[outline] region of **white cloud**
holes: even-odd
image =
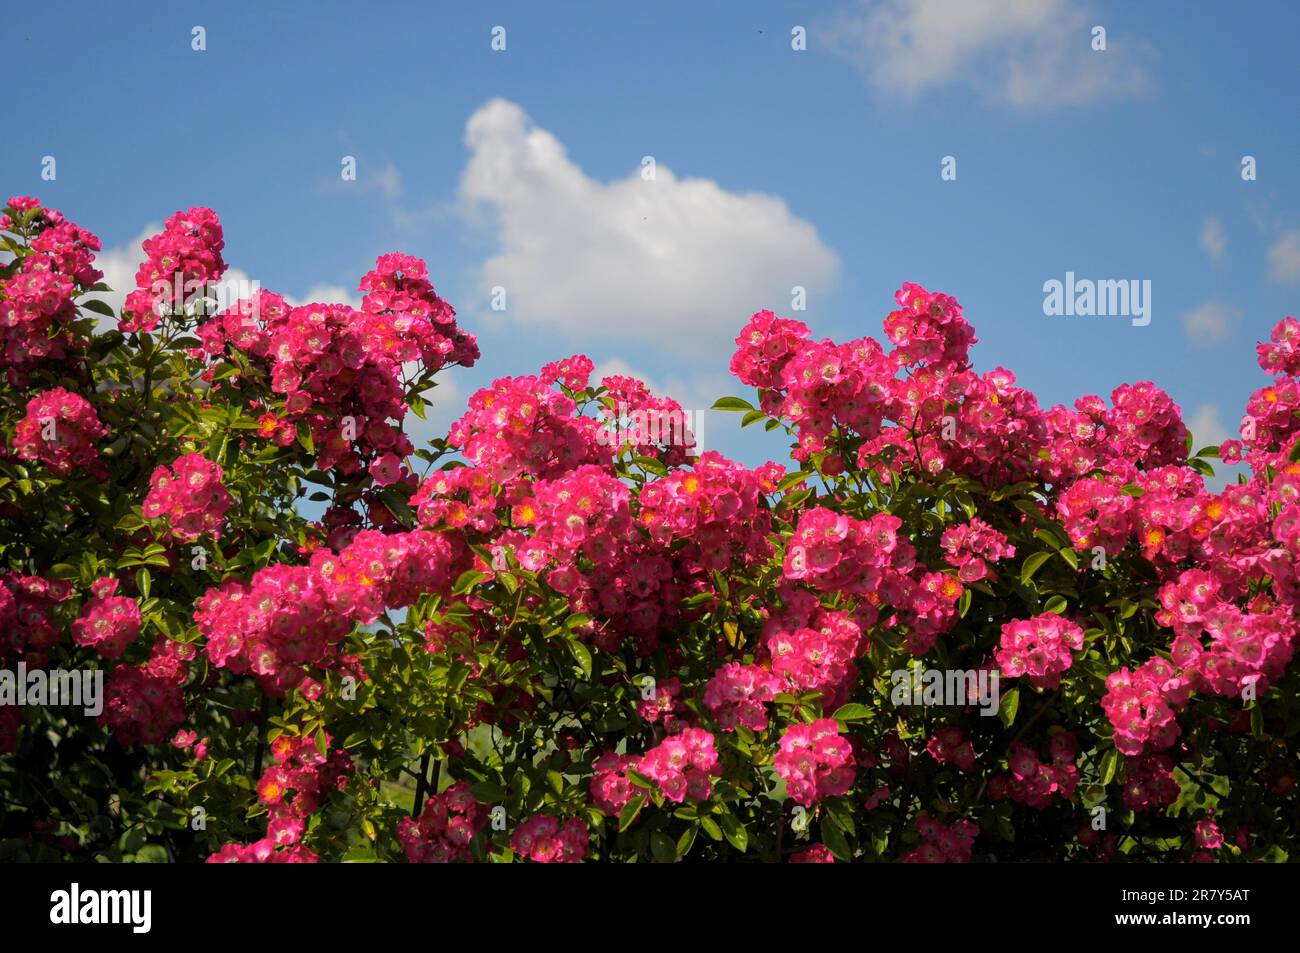
[[[780,198],[760,193],[732,194],[708,179],[678,178],[660,161],[654,181],[643,181],[639,170],[609,184],[592,179],[567,156],[565,148],[551,133],[536,127],[518,105],[496,98],[475,112],[466,125],[466,142],[472,155],[462,177],[461,194],[469,212],[486,207],[494,213],[500,248],[480,269],[484,300],[495,285],[507,289],[505,318],[590,339],[597,335],[654,344],[680,354],[699,354],[712,347],[725,347],[753,312],[789,301],[793,285],[805,286],[810,294],[832,285],[839,262],[812,225],[794,216]]]
[[[373,163],[364,156],[351,156],[356,162],[354,179],[345,179],[339,174],[320,177],[317,181],[317,188],[321,191],[333,193],[353,192],[368,193],[378,192],[391,203],[403,194],[403,179],[397,166],[391,162]]]
[[[310,288],[301,299],[285,294],[284,298],[291,306],[298,307],[308,303],[315,304],[345,304],[357,310],[361,309],[361,298],[359,294],[337,285],[318,285]]]
[[[1279,239],[1268,251],[1270,280],[1282,284],[1300,284],[1300,230],[1292,230],[1282,235]]]
[[[829,48],[854,62],[869,83],[884,94],[910,101],[930,89],[955,85],[970,86],[986,99],[1029,110],[1078,105],[1141,92],[1149,85],[1147,74],[1134,58],[1136,46],[1108,33],[1106,51],[1093,51],[1092,27],[1100,24],[1085,7],[1069,0],[860,0],[818,31]]]
[[[402,193],[402,182],[400,174],[395,165],[388,163],[380,168],[375,174],[374,181],[375,186],[389,199],[396,199]]]
[[[1193,435],[1195,445],[1194,451],[1208,445],[1219,445],[1230,437],[1221,420],[1218,406],[1213,404],[1198,405],[1186,424]]]
[[[1180,318],[1186,335],[1192,343],[1201,346],[1210,346],[1223,342],[1228,336],[1233,324],[1241,319],[1241,312],[1231,306],[1217,302],[1207,302],[1183,314]]]
[[[1212,216],[1205,219],[1202,226],[1200,240],[1201,248],[1213,263],[1218,264],[1221,260],[1226,250],[1227,240],[1226,232],[1222,223],[1216,218]]]

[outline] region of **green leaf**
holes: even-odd
[[[807,480],[813,474],[803,471],[798,471],[786,475],[781,480],[777,486],[777,491],[783,493]]]
[[[659,789],[657,783],[634,769],[630,768],[625,772],[628,779],[634,784],[647,790],[654,791]]]
[[[874,715],[874,711],[867,706],[859,703],[848,703],[836,710],[833,716],[843,727],[853,722],[858,721],[870,720]]]
[[[68,580],[78,578],[79,574],[77,567],[67,563],[60,563],[52,567],[46,574],[48,577],[57,579]]]
[[[1047,552],[1036,552],[1027,557],[1022,565],[1021,576],[1022,583],[1027,584],[1040,567],[1050,558],[1051,553]]]
[[[376,863],[380,860],[376,855],[372,846],[363,846],[360,845],[349,848],[339,860],[343,863]]]
[[[168,858],[166,848],[159,844],[145,844],[135,853],[135,862],[140,863],[168,863]]]
[[[1099,767],[1100,781],[1103,787],[1110,784],[1115,777],[1118,769],[1120,755],[1116,749],[1110,748],[1101,759]]]
[[[721,827],[726,840],[737,850],[743,853],[747,850],[748,842],[748,832],[742,823],[732,815],[726,814],[720,816]]]
[[[751,411],[755,409],[752,404],[742,398],[729,396],[720,398],[716,400],[711,409],[715,410],[736,411]]]
[[[547,779],[553,791],[558,795],[563,795],[565,787],[565,782],[563,774],[555,770],[551,770],[547,772]]]
[[[1062,531],[1054,527],[1044,527],[1035,529],[1033,535],[1054,548],[1062,548],[1069,545],[1069,539]]]
[[[1067,607],[1067,601],[1063,596],[1055,595],[1048,600],[1044,607],[1045,613],[1063,614]]]
[[[693,844],[699,829],[699,824],[690,824],[679,838],[676,847],[676,852],[677,856],[684,857],[688,854]]]
[[[833,818],[838,827],[847,835],[851,836],[855,835],[855,827],[850,806],[846,799],[842,798],[830,798],[823,803],[823,809],[826,815]]]
[[[676,861],[677,856],[675,844],[671,838],[661,831],[654,831],[650,836],[651,854],[658,863],[672,863]]]
[[[499,804],[505,801],[508,792],[501,785],[488,781],[481,781],[471,786],[471,791],[479,802],[486,804]]]
[[[569,647],[583,674],[584,678],[590,680],[592,673],[592,657],[590,652],[584,644],[576,640],[569,641]]]
[[[1038,523],[1042,523],[1044,519],[1041,506],[1034,500],[1021,498],[1013,500],[1013,506]]]
[[[640,467],[647,472],[660,477],[666,477],[668,474],[668,470],[665,464],[655,458],[643,456],[636,456],[632,462]]]
[[[853,858],[853,851],[839,822],[836,817],[826,813],[821,820],[820,829],[823,841],[826,846],[837,859],[844,862],[851,862]]]
[[[300,419],[297,423],[296,430],[298,442],[310,453],[314,453],[315,449],[310,427],[307,421]]]
[[[620,833],[626,830],[635,821],[647,799],[647,795],[641,794],[629,800],[620,813],[618,829]]]
[[[116,317],[115,312],[109,304],[99,299],[90,299],[79,302],[80,307],[93,312],[109,317]]]
[[[1010,727],[1017,715],[1020,698],[1018,688],[1014,688],[1002,694],[998,715],[1005,727]]]
[[[477,570],[468,570],[459,576],[453,587],[452,595],[461,595],[465,594],[475,587],[481,581],[488,578],[488,574]]]

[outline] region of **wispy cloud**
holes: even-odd
[[[1221,302],[1206,302],[1184,313],[1180,317],[1187,338],[1195,345],[1207,347],[1217,345],[1227,339],[1234,324],[1240,320],[1242,316],[1239,310]]]
[[[1219,264],[1224,256],[1227,245],[1227,238],[1225,229],[1221,221],[1211,215],[1204,220],[1201,231],[1200,244],[1202,249],[1212,263]]]
[[[1300,230],[1294,230],[1284,233],[1270,248],[1268,254],[1269,276],[1272,281],[1286,285],[1300,284]]]
[[[399,169],[391,162],[373,162],[363,155],[348,155],[354,162],[355,179],[344,179],[341,173],[345,170],[341,164],[344,157],[340,157],[339,171],[332,175],[320,177],[316,185],[320,191],[333,193],[350,190],[362,193],[378,193],[391,202],[401,197],[404,191],[403,180]]]
[[[886,96],[910,101],[931,90],[951,86],[967,86],[988,100],[1027,110],[1079,105],[1142,93],[1151,83],[1142,61],[1150,52],[1145,44],[1108,34],[1104,52],[1092,49],[1093,27],[1106,24],[1074,0],[859,0],[819,28],[818,37],[829,49],[853,62],[870,85]]]
[[[282,295],[289,304],[296,307],[306,304],[345,304],[355,309],[361,309],[361,299],[359,293],[350,291],[342,286],[332,285],[318,285],[310,288],[301,299],[287,294]]]

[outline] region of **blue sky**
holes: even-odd
[[[958,296],[977,331],[976,367],[1008,366],[1048,406],[1133,380],[1153,380],[1172,393],[1203,444],[1235,431],[1248,394],[1263,382],[1252,348],[1283,315],[1300,313],[1300,128],[1295,63],[1300,7],[1284,2],[1223,3],[942,0],[616,4],[281,3],[23,4],[5,12],[11,96],[0,180],[7,194],[36,194],[102,237],[111,275],[132,273],[142,232],[178,208],[208,204],[224,220],[227,261],[267,288],[301,298],[327,287],[346,294],[380,253],[396,249],[427,258],[434,283],[481,339],[482,364],[450,375],[438,416],[450,421],[475,387],[581,350],[607,369],[638,371],[694,409],[743,387],[725,376],[731,341],[752,312],[764,307],[807,321],[817,337],[878,336],[894,290],[906,279]],[[1043,282],[1066,275],[1152,281],[1152,324],[1134,328],[1126,318],[1044,316]],[[711,414],[704,442],[750,464],[785,456],[777,439],[739,431],[736,415]],[[507,311],[489,311],[489,288],[506,287]],[[790,287],[808,288],[807,311],[791,312]],[[357,181],[340,180],[342,156],[357,157]],[[1241,156],[1255,156],[1258,179],[1242,181]],[[1091,50],[1093,26],[1106,27],[1107,50]],[[956,181],[940,179],[942,157],[956,158]],[[57,159],[57,180],[40,180],[45,155]],[[807,29],[807,50],[791,49],[793,26]],[[505,27],[506,50],[491,50],[492,27]],[[207,50],[192,50],[192,27],[204,27]],[[655,158],[655,180],[642,179],[643,156]]]

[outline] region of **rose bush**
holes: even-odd
[[[415,257],[386,254],[360,281],[363,306],[302,304],[262,290],[220,311],[182,290],[218,281],[225,271],[222,225],[209,209],[175,213],[155,238],[120,314],[102,302],[96,236],[31,198],[12,198],[0,220],[9,259],[1,268],[0,668],[36,670],[104,673],[104,710],[93,718],[70,706],[0,704],[0,854],[9,859],[270,861],[658,861],[1283,860],[1295,849],[1297,677],[1291,665],[1300,597],[1300,322],[1287,317],[1258,352],[1270,381],[1251,397],[1238,439],[1194,453],[1177,405],[1150,382],[1046,409],[1003,368],[979,374],[968,359],[976,334],[954,298],[905,284],[878,340],[816,341],[807,325],[762,311],[741,330],[730,370],[757,395],[715,405],[793,439],[792,465],[744,466],[620,426],[626,413],[675,414],[682,408],[627,377],[592,381],[593,362],[577,355],[478,391],[446,437],[414,447],[406,413],[423,414],[435,375],[476,362],[479,350]],[[926,671],[994,686],[988,701],[932,694]],[[1249,470],[1219,491],[1205,485],[1215,456]]]

